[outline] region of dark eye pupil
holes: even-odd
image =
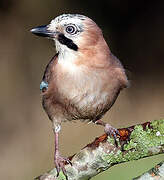
[[[66,29],[67,32],[73,34],[75,31],[75,27],[71,26],[68,26]]]

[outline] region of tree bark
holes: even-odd
[[[65,164],[65,167],[67,174],[69,180],[88,180],[100,173],[108,169],[114,165],[125,162],[133,160],[137,160],[142,158],[159,154],[164,153],[164,119],[162,120],[155,120],[151,122],[146,122],[146,123],[133,126],[127,128],[123,128],[119,129],[120,136],[117,137],[117,147],[113,137],[108,137],[106,133],[97,138],[91,143],[87,145],[83,148],[77,153],[69,157],[72,163],[72,167],[70,164]],[[58,177],[56,177],[56,169],[54,168],[48,172],[34,179],[37,180],[65,180],[66,178],[61,171]]]

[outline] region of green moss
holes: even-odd
[[[136,160],[145,157],[152,155],[158,154],[164,151],[164,120],[160,120],[156,121],[156,120],[145,127],[144,130],[142,125],[136,125],[129,138],[130,140],[122,147],[120,147],[120,143],[118,140],[118,147],[115,147],[115,143],[113,138],[108,137],[108,141],[110,145],[110,153],[106,153],[108,150],[106,145],[108,144],[103,145],[103,143],[99,145],[99,147],[93,150],[89,148],[84,148],[80,153],[73,157],[76,161],[85,165],[85,160],[86,162],[86,167],[91,169],[86,169],[86,176],[83,177],[84,180],[88,180],[90,177],[95,175],[107,169],[113,165],[116,164],[128,161]],[[74,179],[75,175],[77,178],[75,179],[78,179],[79,172],[85,173],[83,169],[78,170],[78,174],[75,169],[70,166],[66,168],[68,175],[69,179]],[[56,170],[54,167],[54,169],[47,173],[42,176],[49,177],[46,179],[50,179],[56,177]],[[66,178],[63,173],[62,171],[61,171],[57,180],[66,180]],[[92,154],[96,158],[94,161],[88,162],[88,158],[93,158]],[[81,178],[83,174],[81,174],[80,176],[80,180]]]
[[[164,119],[160,119],[162,120],[154,120],[151,124],[152,128],[153,126],[154,133],[160,132],[160,134],[164,136]]]
[[[66,180],[66,178],[62,171],[60,171],[59,176],[57,179],[58,180]]]
[[[107,140],[110,144],[115,145],[115,142],[113,137],[108,136],[108,140]]]
[[[134,160],[141,159],[139,158],[145,157],[151,154],[155,154],[160,151],[159,150],[158,146],[160,146],[164,144],[164,120],[157,121],[155,120],[150,124],[150,128],[147,126],[145,130],[143,129],[142,125],[136,125],[134,128],[133,132],[131,133],[130,140],[127,144],[125,144],[123,148],[125,150],[123,151],[117,150],[117,153],[112,152],[103,156],[103,159],[108,162],[109,166],[116,163]],[[112,142],[113,145],[114,141],[111,140],[113,139],[109,137],[108,142]]]

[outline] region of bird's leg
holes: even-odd
[[[64,167],[66,163],[70,163],[68,164],[72,165],[71,161],[67,158],[61,156],[59,150],[59,132],[61,127],[60,126],[60,125],[57,126],[53,128],[53,129],[55,136],[55,147],[54,158],[54,162],[56,167],[57,173],[57,178],[59,175],[59,173],[61,169],[63,173],[66,177],[67,180],[68,178],[66,172],[66,171],[65,167]]]
[[[118,146],[118,144],[116,140],[117,139],[117,135],[120,135],[119,131],[115,128],[110,125],[111,124],[106,123],[99,119],[100,120],[95,121],[95,124],[99,125],[104,126],[104,129],[105,133],[111,137],[113,136],[115,141],[116,146]]]

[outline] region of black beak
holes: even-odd
[[[32,33],[38,36],[46,37],[55,38],[56,34],[56,32],[52,32],[49,30],[48,29],[47,25],[41,25],[43,26],[39,26],[30,30]]]

